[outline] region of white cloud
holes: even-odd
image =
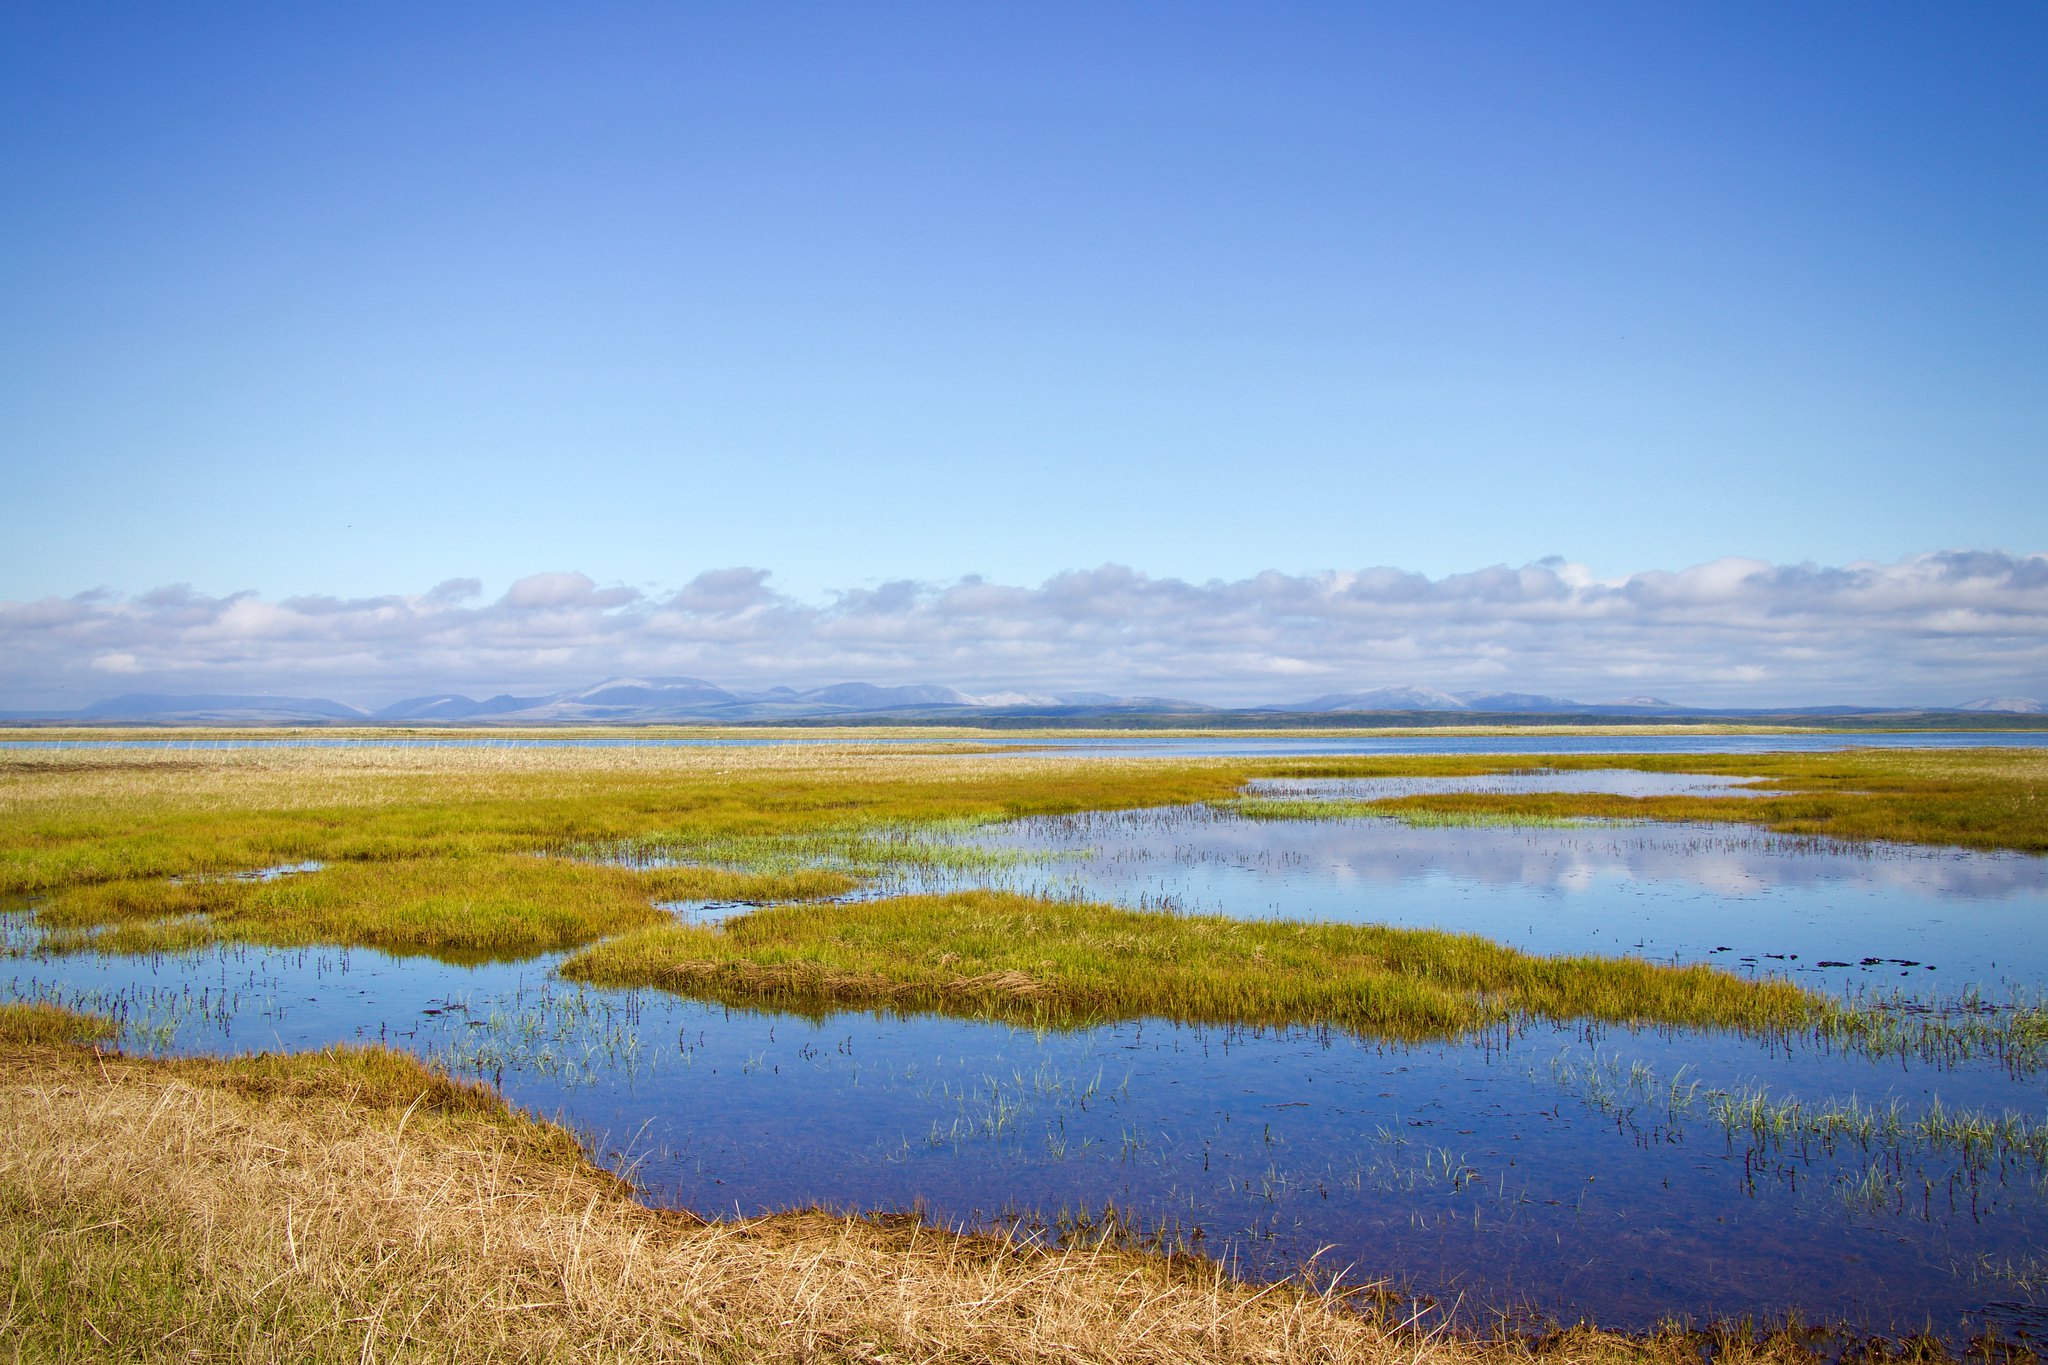
[[[1112,565],[1061,574],[1034,588],[968,578],[949,583],[891,582],[807,603],[776,592],[760,568],[714,569],[665,594],[600,584],[580,571],[535,572],[489,601],[477,579],[452,579],[421,592],[369,598],[210,596],[176,584],[125,597],[98,589],[69,598],[0,604],[0,706],[74,705],[103,695],[110,675],[187,690],[320,693],[370,703],[439,689],[543,691],[619,674],[692,674],[730,685],[937,681],[973,690],[1071,688],[1250,702],[1395,684],[1553,692],[1592,701],[1651,690],[1695,703],[1772,705],[1808,702],[1953,703],[1979,694],[2048,692],[2048,557],[1971,551],[1834,567],[1734,559],[1604,581],[1561,557],[1434,578],[1386,567],[1193,583]]]

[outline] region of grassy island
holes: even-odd
[[[1673,967],[1635,959],[1549,958],[1522,953],[1474,935],[1378,926],[1232,920],[974,891],[836,906],[782,906],[738,917],[720,930],[672,923],[622,936],[581,951],[562,965],[564,976],[610,986],[651,986],[726,1003],[817,1013],[852,1007],[941,1012],[1063,1026],[1145,1016],[1225,1024],[1327,1026],[1404,1041],[1456,1035],[1519,1015],[1779,1030],[1806,1026],[1825,1008],[1817,997],[1779,980],[1751,981],[1704,966]]]

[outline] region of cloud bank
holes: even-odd
[[[452,579],[423,592],[372,597],[209,595],[181,586],[0,604],[0,708],[72,706],[121,691],[272,691],[372,704],[433,691],[543,691],[620,675],[692,675],[730,686],[943,682],[967,691],[1081,689],[1245,704],[1412,683],[1458,689],[1541,691],[1597,702],[1646,692],[1701,705],[1949,704],[1987,693],[2048,693],[2048,555],[1944,551],[1885,564],[1784,565],[1734,558],[1604,581],[1560,559],[1433,578],[1388,567],[1193,583],[1113,565],[1062,574],[1032,588],[969,578],[942,584],[897,581],[805,602],[775,591],[764,569],[705,571],[673,591],[601,585],[581,572],[536,572],[489,599],[478,579]]]

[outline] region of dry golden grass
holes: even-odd
[[[715,1224],[646,1208],[617,1180],[585,1162],[565,1132],[510,1112],[494,1097],[379,1048],[223,1061],[147,1061],[22,1039],[0,1008],[0,1334],[15,1359],[288,1361],[757,1361],[1370,1362],[1459,1365],[1512,1360],[1697,1362],[1699,1341],[1676,1332],[1645,1341],[1579,1329],[1536,1342],[1416,1336],[1301,1286],[1244,1286],[1206,1262],[1108,1250],[1047,1251],[890,1220],[798,1213]],[[1796,1356],[1787,1340],[1721,1342],[1728,1363]]]

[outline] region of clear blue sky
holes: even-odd
[[[1025,582],[1109,560],[1188,579],[1388,564],[1433,575],[1558,553],[1608,575],[1738,555],[1829,564],[1943,548],[2048,548],[2048,6],[1891,4],[87,5],[14,2],[0,12],[0,442],[8,512],[0,598],[189,582],[206,592],[411,592],[463,575],[493,590],[539,569],[672,587],[711,567],[757,564],[799,596],[900,577]]]

